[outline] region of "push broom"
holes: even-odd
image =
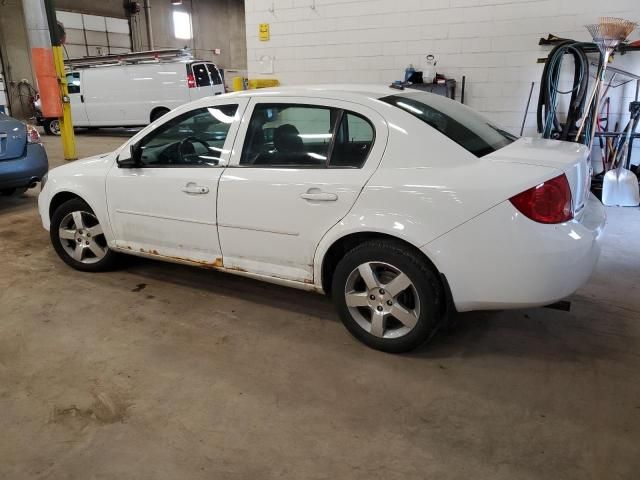
[[[627,39],[628,35],[638,26],[635,22],[613,17],[601,17],[599,23],[586,26],[601,54],[602,61],[590,100],[587,105],[591,106],[595,97],[595,116],[592,120],[589,141],[589,148],[592,148],[601,98],[601,87],[604,83],[607,66],[611,55],[619,44]],[[605,174],[603,186],[603,201],[606,205],[637,206],[640,202],[640,197],[638,193],[638,182],[636,176],[630,171],[624,168],[620,168],[610,171]],[[578,141],[587,120],[587,116],[584,117],[576,136]],[[587,111],[591,111],[590,107]]]

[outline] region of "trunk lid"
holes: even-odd
[[[0,161],[14,159],[22,156],[24,152],[26,141],[26,127],[23,123],[8,116],[0,114]]]
[[[589,156],[589,151],[587,147],[576,143],[535,138],[521,138],[484,158],[494,161],[528,164],[554,168],[565,173],[571,189],[574,215],[578,214],[583,208],[590,192],[591,170],[588,160]]]

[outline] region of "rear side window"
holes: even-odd
[[[240,165],[295,167],[326,167],[330,149],[333,142],[333,128],[339,111],[328,107],[294,104],[257,104],[254,110],[247,134]]]
[[[192,67],[194,77],[197,87],[203,87],[210,86],[211,82],[208,71],[205,64],[200,63],[198,64],[193,64]]]
[[[476,156],[482,157],[498,150],[515,141],[517,137],[495,126],[477,112],[459,103],[441,96],[419,92],[402,95],[393,95],[379,99],[389,104],[396,106],[434,128]]]
[[[240,166],[291,168],[362,168],[373,145],[375,137],[373,125],[364,116],[337,108],[314,105],[298,104],[270,104],[262,103],[255,106],[247,131],[240,162]]]
[[[218,85],[222,84],[222,79],[220,73],[217,68],[214,64],[206,64],[206,67],[208,71],[211,81],[212,85]]]
[[[370,122],[360,115],[350,112],[344,112],[338,129],[336,141],[334,149],[332,153],[329,165],[331,167],[341,167],[360,168],[364,163],[372,147],[374,140],[374,129]]]

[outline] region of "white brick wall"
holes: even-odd
[[[266,54],[274,58],[274,76],[284,84],[325,83],[389,83],[404,76],[404,68],[411,63],[421,68],[426,54],[434,54],[438,61],[437,71],[460,81],[463,74],[467,77],[466,103],[483,112],[512,131],[519,131],[531,82],[536,82],[527,122],[527,134],[535,131],[535,110],[542,66],[536,63],[536,58],[546,56],[550,48],[537,46],[539,38],[550,33],[577,39],[590,40],[584,24],[595,22],[601,15],[618,16],[640,22],[640,0],[463,0],[245,0],[249,76],[254,77],[270,77],[260,73],[260,58]],[[617,90],[612,98],[612,112],[624,112],[635,93],[634,84]],[[640,52],[617,58],[614,65],[640,73]],[[258,23],[270,23],[271,41],[260,43],[258,36]],[[640,38],[636,30],[631,39]]]

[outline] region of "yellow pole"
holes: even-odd
[[[71,108],[65,69],[64,65],[63,46],[52,46],[55,68],[59,83],[63,110],[63,116],[59,118],[62,144],[63,144],[63,152],[65,160],[70,161],[77,160],[76,145],[71,112]]]

